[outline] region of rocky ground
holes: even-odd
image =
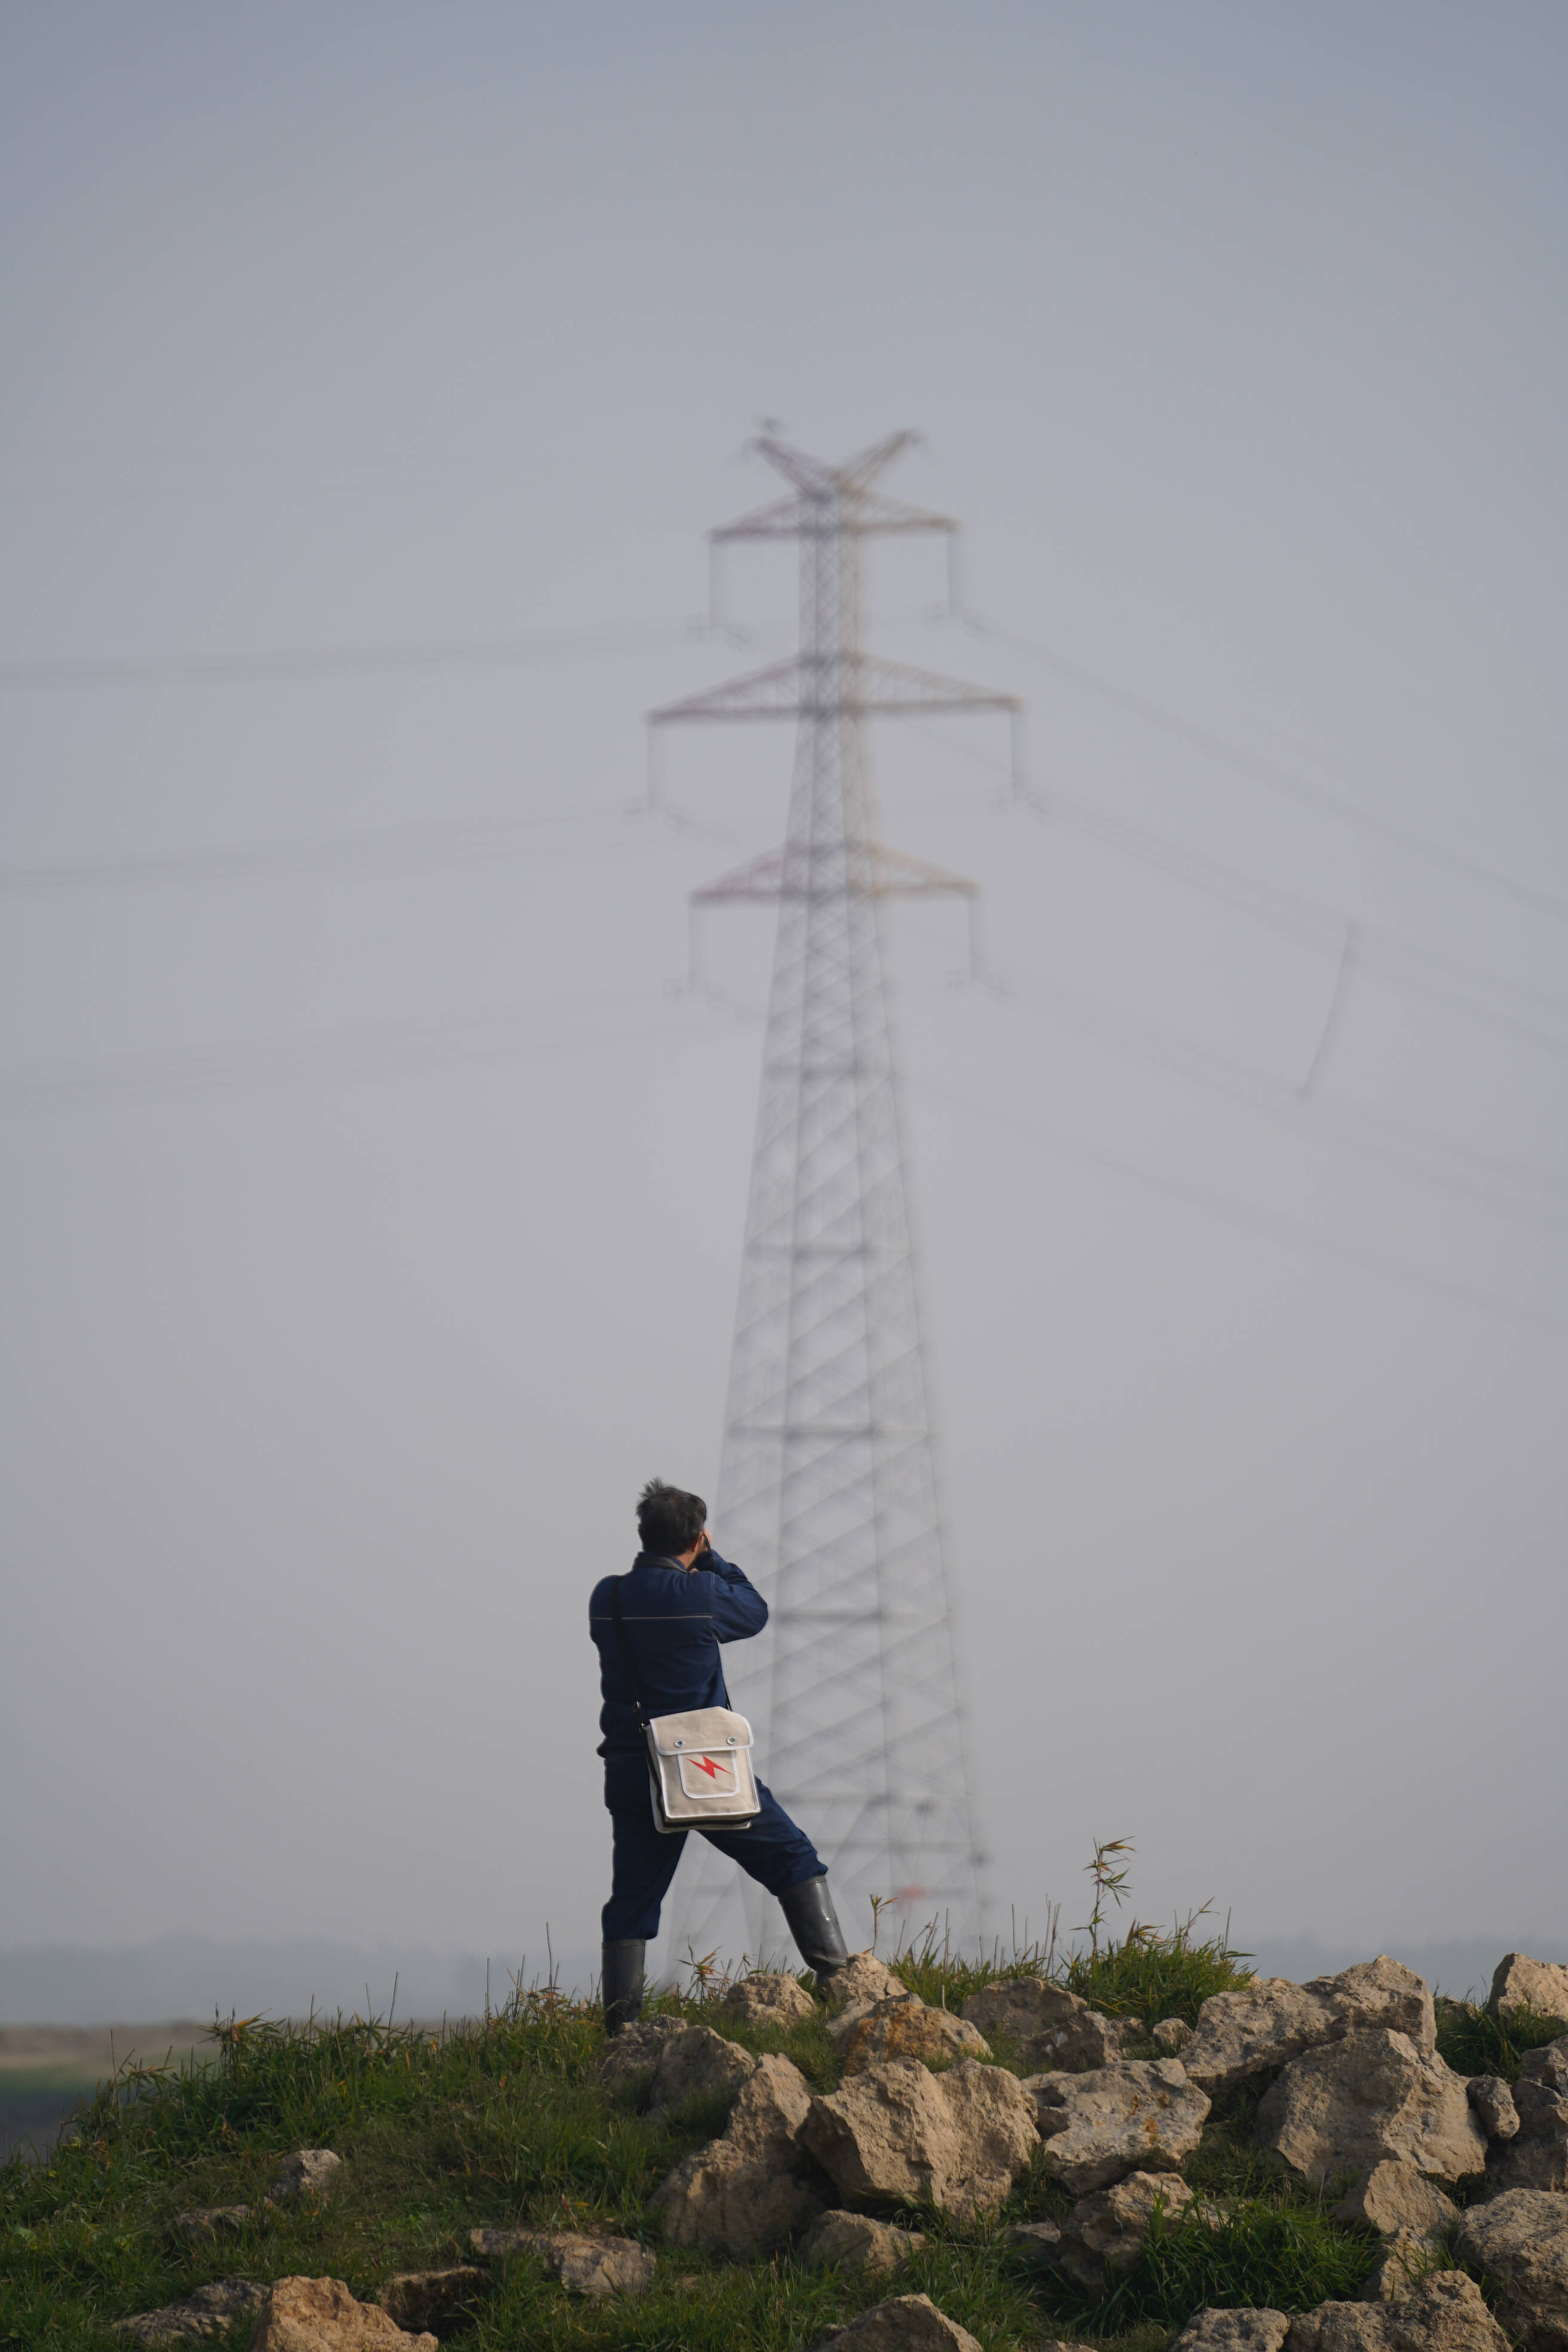
[[[276,2352],[596,2347],[701,2352],[936,2352],[1075,2343],[1165,2352],[1568,2352],[1568,1968],[1507,1955],[1485,2006],[1437,2000],[1413,1971],[1384,1956],[1306,1984],[1252,1978],[1223,1947],[1144,1932],[1048,1973],[1033,1956],[995,1972],[921,1955],[889,1965],[863,1953],[825,1985],[761,1973],[655,2011],[608,2044],[595,2006],[536,1989],[494,2018],[437,2033],[342,2020],[305,2031],[251,2020],[216,2028],[205,2064],[122,2071],[44,2162],[0,2168],[0,2346],[47,2352],[203,2342]]]

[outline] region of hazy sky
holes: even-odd
[[[970,986],[958,915],[894,916],[900,1031],[980,1793],[1001,1925],[1076,1893],[1092,1836],[1134,1835],[1141,1906],[1230,1906],[1239,1940],[1310,1931],[1365,1947],[1479,1931],[1564,1951],[1564,1370],[1568,1365],[1568,667],[1563,659],[1566,16],[1554,0],[793,5],[84,6],[9,5],[0,26],[0,1151],[5,1212],[1,1944],[310,1934],[511,1953],[592,1945],[606,1874],[585,1594],[632,1554],[634,1490],[652,1472],[714,1492],[754,1102],[770,926],[750,912],[709,926],[710,999],[685,994],[687,891],[778,837],[791,745],[763,729],[669,743],[680,829],[640,820],[645,710],[789,648],[791,552],[737,558],[728,593],[746,644],[682,634],[707,605],[705,530],[770,495],[746,442],[764,415],[829,457],[907,424],[927,436],[887,487],[964,519],[966,596],[992,636],[942,624],[936,555],[879,550],[870,581],[876,644],[1026,695],[1034,814],[1009,809],[996,721],[881,729],[873,746],[887,836],[983,883],[989,982]],[[160,659],[403,648],[409,658],[201,676]]]

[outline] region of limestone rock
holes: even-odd
[[[836,2011],[861,2002],[870,2004],[908,1990],[889,1967],[868,1950],[854,1954],[845,1965],[826,1978],[822,1988],[829,2009]]]
[[[1287,2062],[1305,2050],[1332,2037],[1333,2019],[1326,2000],[1289,1979],[1266,1978],[1211,1997],[1201,2006],[1197,2025],[1182,2055],[1192,2079],[1209,2091],[1226,2088]]]
[[[1359,2300],[1368,2303],[1389,2302],[1408,2294],[1429,2269],[1432,2252],[1444,2229],[1458,2218],[1458,2208],[1410,2165],[1386,2160],[1372,2166],[1333,2210],[1335,2219],[1371,2227],[1384,2245],[1381,2256],[1362,2287]]]
[[[1332,2011],[1338,2034],[1382,2029],[1404,2032],[1424,2055],[1436,2050],[1435,2002],[1424,1979],[1405,1965],[1384,1955],[1371,1961],[1356,1964],[1338,1973],[1309,1980],[1301,1989],[1327,2000]]]
[[[663,2182],[651,2201],[669,2242],[746,2261],[774,2251],[815,2219],[825,2202],[809,2176],[802,2144],[802,2128],[813,2103],[804,2077],[787,2059],[771,2054],[761,2059],[739,2094],[724,2135],[685,2159]]]
[[[1385,2310],[1367,2302],[1329,2302],[1290,2321],[1284,2352],[1390,2352]]]
[[[816,2005],[798,1979],[789,1973],[756,1972],[739,1980],[726,1994],[720,2006],[726,2016],[751,2027],[786,2027],[816,2015]]]
[[[1511,2096],[1520,2125],[1512,2139],[1493,2148],[1489,2158],[1488,2175],[1502,2188],[1562,2192],[1568,2189],[1568,2036],[1526,2053]]]
[[[1172,2017],[1158,2021],[1152,2030],[1152,2037],[1163,2055],[1178,2056],[1192,2040],[1194,2029],[1183,2019]]]
[[[1505,2022],[1524,2008],[1568,2022],[1568,1966],[1541,1962],[1517,1953],[1506,1954],[1495,1971],[1487,2007],[1493,2016]]]
[[[1568,2097],[1568,2034],[1552,2042],[1527,2053],[1522,2059],[1512,2095],[1521,2128],[1527,2128],[1531,2119]]]
[[[1136,2261],[1157,2205],[1172,2221],[1192,2203],[1192,2192],[1177,2174],[1140,2172],[1131,2174],[1109,2189],[1081,2199],[1062,2226],[1056,2266],[1090,2292],[1099,2292],[1111,2273],[1129,2268]]]
[[[574,2231],[552,2231],[520,2229],[474,2229],[469,2235],[470,2247],[483,2262],[497,2262],[525,2253],[541,2259],[565,2288],[597,2299],[616,2294],[637,2295],[645,2292],[653,2280],[656,2266],[653,2256],[633,2240]]]
[[[234,2278],[208,2284],[170,2305],[113,2323],[111,2331],[132,2345],[162,2346],[201,2343],[228,2330],[237,2321],[257,2311],[266,2297],[267,2288],[248,2280]]]
[[[321,2200],[331,2192],[342,2167],[342,2158],[329,2149],[301,2149],[286,2156],[281,2161],[277,2177],[268,2193],[268,2201],[278,2205]]]
[[[916,1999],[897,1975],[870,1951],[859,1952],[826,1979],[823,1988],[829,2013],[828,2032],[839,2042],[878,2004],[888,2000],[912,2000]]]
[[[962,2004],[961,2015],[988,2035],[1005,2037],[1022,2063],[1032,2071],[1079,2071],[1111,2063],[1120,2058],[1126,2041],[1137,2032],[1136,2021],[1111,2020],[1090,2009],[1087,2002],[1064,1989],[1036,1979],[996,1980],[971,1996]]]
[[[724,2137],[749,2158],[783,2158],[792,2149],[798,2156],[800,2133],[812,2099],[805,2077],[792,2063],[779,2054],[763,2056],[738,2098]]]
[[[930,2065],[948,2064],[959,2057],[989,2057],[989,2047],[976,2026],[963,2018],[905,1994],[876,2003],[857,2017],[847,2011],[837,2034],[845,2075],[858,2072],[875,2060],[910,2057]]]
[[[534,2240],[542,2233],[516,2228],[477,2227],[469,2231],[468,2239],[470,2249],[480,2263],[489,2263],[503,2262],[519,2254],[534,2252]]]
[[[384,2284],[375,2300],[406,2333],[427,2331],[440,2336],[447,2327],[460,2323],[484,2287],[484,2273],[473,2264],[461,2264],[440,2269],[395,2274]]]
[[[237,2232],[248,2224],[253,2217],[253,2208],[247,2203],[192,2210],[177,2214],[169,2225],[172,2231],[194,2245],[205,2243],[219,2237]]]
[[[1037,2045],[1036,2071],[1087,2072],[1121,2062],[1128,2043],[1140,2034],[1138,2020],[1116,2020],[1089,2009],[1082,2016],[1068,2021],[1039,2039]]]
[[[901,2296],[874,2306],[851,2325],[818,2338],[811,2352],[982,2352],[976,2339],[946,2315],[924,2294]]]
[[[1423,2054],[1436,2050],[1436,2015],[1425,1981],[1400,1963],[1384,1957],[1300,1985],[1284,1979],[1260,1979],[1237,1990],[1213,1996],[1202,2005],[1195,2032],[1183,2050],[1183,2063],[1192,2079],[1209,2091],[1226,2088],[1285,2063],[1307,2051],[1352,2032],[1380,2029],[1405,2032]]]
[[[1509,2352],[1508,2339],[1490,2313],[1475,2282],[1459,2271],[1439,2271],[1426,2275],[1401,2299],[1386,2304],[1329,2302],[1290,2321],[1283,2352]]]
[[[1433,2269],[1434,2247],[1428,2242],[1401,2235],[1385,2241],[1378,2260],[1360,2289],[1357,2300],[1365,2304],[1391,2303],[1410,2294]]]
[[[752,2054],[707,2027],[694,2026],[664,2040],[652,2082],[649,2104],[654,2110],[671,2107],[694,2095],[734,2095],[755,2070],[758,2062]]]
[[[1079,2197],[1108,2187],[1135,2170],[1175,2170],[1196,2147],[1212,2102],[1187,2076],[1180,2059],[1125,2062],[1084,2074],[1052,2072],[1033,2077],[1023,2086],[1035,2101],[1040,2135],[1047,2142],[1045,2162],[1047,2172]]]
[[[800,2247],[800,2258],[807,2268],[837,2267],[848,2272],[887,2276],[901,2266],[926,2243],[924,2236],[863,2215],[830,2210],[819,2215]]]
[[[497,2263],[524,2254],[540,2258],[565,2287],[595,2298],[614,2294],[641,2294],[651,2283],[656,2270],[654,2257],[634,2241],[619,2237],[572,2231],[478,2228],[469,2232],[470,2248],[482,2263]]]
[[[1563,2352],[1568,2346],[1568,2198],[1557,2192],[1514,2189],[1467,2211],[1454,2244],[1459,2259],[1485,2272],[1496,2284],[1500,2318],[1526,2352]]]
[[[1173,2343],[1170,2352],[1280,2352],[1291,2323],[1287,2315],[1266,2307],[1234,2309],[1204,2309],[1194,2315]]]
[[[1351,2191],[1332,2209],[1335,2220],[1365,2224],[1382,2237],[1428,2241],[1436,2238],[1445,2227],[1458,2218],[1458,2208],[1410,2164],[1384,2159],[1367,2168]]]
[[[276,2281],[262,2302],[247,2352],[438,2352],[437,2340],[431,2333],[406,2334],[384,2309],[358,2303],[342,2280],[295,2276]]]
[[[535,2249],[563,2287],[595,2299],[614,2294],[639,2296],[652,2284],[656,2270],[655,2257],[633,2240],[615,2236],[599,2237],[584,2233],[555,2232]]]
[[[1363,2168],[1391,2158],[1443,2179],[1456,2180],[1484,2168],[1487,2145],[1466,2097],[1465,2083],[1437,2054],[1424,2055],[1405,2033],[1382,2030],[1354,2032],[1295,2058],[1258,2104],[1257,2138],[1300,2174],[1321,2182],[1347,2168]]]
[[[1521,2133],[1514,2141],[1497,2147],[1488,2167],[1489,2179],[1500,2191],[1522,2189],[1562,2194],[1568,2190],[1568,2113],[1553,2121]]]
[[[1482,2130],[1489,2140],[1501,2141],[1512,2138],[1519,2131],[1521,2119],[1510,2085],[1501,2078],[1491,2074],[1468,2078],[1467,2084],[1468,2097]]]
[[[872,2060],[829,2095],[814,2098],[801,2137],[846,2199],[926,2201],[966,2218],[1004,2203],[1016,2179],[1026,2167],[1037,2139],[1033,2105],[1023,2085],[1010,2073],[964,2058],[945,2074],[934,2074],[914,2060]]]
[[[609,2041],[599,2066],[601,2080],[613,2090],[629,2092],[639,2088],[651,2079],[658,2067],[665,2042],[689,2029],[680,2017],[659,2015],[626,2025]]]
[[[1026,2268],[1037,2272],[1056,2268],[1061,2250],[1063,2232],[1059,2225],[1049,2221],[1011,2225],[1005,2233],[1005,2243]]]

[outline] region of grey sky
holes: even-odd
[[[790,744],[757,730],[669,746],[668,788],[711,833],[639,823],[644,711],[789,645],[789,555],[734,560],[729,598],[751,647],[679,635],[708,596],[702,531],[768,495],[742,445],[764,415],[829,457],[909,423],[929,436],[888,487],[962,516],[974,611],[1239,749],[1238,765],[1005,642],[935,624],[936,558],[879,552],[871,582],[879,644],[1026,694],[1037,817],[1000,809],[1006,741],[994,721],[885,730],[874,745],[887,835],[984,883],[993,988],[964,988],[959,917],[896,919],[900,1027],[975,1745],[1000,1921],[1068,1906],[1093,1835],[1135,1834],[1140,1906],[1230,1906],[1240,1941],[1311,1931],[1373,1948],[1475,1931],[1568,1943],[1562,1869],[1568,855],[1564,609],[1564,15],[1556,5],[679,5],[9,8],[0,33],[0,472],[9,520],[0,567],[0,1153],[5,1223],[2,1944],[275,1934],[504,1953],[591,1945],[605,1889],[586,1590],[631,1554],[631,1496],[653,1470],[713,1492],[755,1092],[768,926],[750,914],[710,925],[708,968],[732,1004],[683,998],[687,891],[778,835]],[[240,679],[47,677],[27,662],[473,642],[533,630],[538,659]],[[1184,885],[1146,834],[1330,910],[1297,934]],[[1349,921],[1366,942],[1315,1095],[1303,1108]],[[1386,938],[1446,960],[1424,994],[1391,983]],[[1405,831],[1520,885],[1500,889],[1391,838]],[[1265,779],[1272,765],[1373,820],[1358,826]]]

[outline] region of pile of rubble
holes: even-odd
[[[655,2106],[735,2087],[725,2132],[675,2168],[654,2199],[667,2242],[743,2262],[796,2246],[803,2260],[891,2273],[921,2242],[886,2216],[921,2203],[969,2219],[1001,2208],[1043,2144],[1043,2168],[1078,2200],[1064,2222],[1017,2226],[1007,2236],[1019,2261],[1098,2293],[1139,2256],[1151,2220],[1218,2221],[1181,2177],[1216,2099],[1262,2082],[1256,2137],[1291,2175],[1318,2186],[1354,2180],[1332,2210],[1376,2235],[1383,2250],[1362,2301],[1292,2318],[1270,2312],[1201,2314],[1183,2337],[1184,2352],[1504,2352],[1506,2339],[1464,2273],[1434,2267],[1444,2246],[1493,2280],[1507,2327],[1527,2352],[1568,2352],[1568,1970],[1510,1955],[1496,1973],[1491,2008],[1502,2021],[1521,2008],[1563,2017],[1563,2038],[1526,2056],[1518,2084],[1455,2074],[1437,2052],[1435,2002],[1423,1979],[1386,1956],[1305,1984],[1263,1979],[1206,2001],[1194,2031],[1173,2019],[1154,2027],[1155,2059],[1125,2054],[1141,2028],[1100,2015],[1063,1989],[1031,1979],[999,1981],[971,1996],[957,2017],[920,2000],[870,1954],[859,1955],[824,1988],[844,2072],[837,2090],[816,2095],[787,2058],[754,2058],[710,2029],[661,2020],[621,2039],[608,2063],[619,2081],[642,2083]],[[963,2334],[920,2297],[902,2296],[842,2334],[843,2352],[959,2341]],[[730,1998],[748,2023],[790,2025],[807,2011],[795,1979],[755,1976]],[[1472,2201],[1465,2212],[1446,2191],[1463,2182]],[[989,2063],[998,2049],[1026,2074]]]
[[[1295,2177],[1334,2193],[1333,2214],[1375,2236],[1382,2251],[1361,2300],[1291,2315],[1269,2309],[1205,2310],[1194,2315],[1172,2352],[1568,2352],[1568,1969],[1510,1954],[1497,1970],[1489,2008],[1503,2023],[1522,2010],[1563,2021],[1563,2036],[1525,2057],[1517,2084],[1455,2074],[1437,2051],[1435,2000],[1418,1975],[1386,1956],[1303,1984],[1264,1979],[1206,2000],[1194,2030],[1172,2018],[1146,2029],[1103,2016],[1061,1988],[1032,1979],[1000,1980],[970,1996],[959,2015],[921,2000],[870,1953],[860,1953],[822,1988],[842,2069],[837,2089],[817,2095],[788,2057],[755,2054],[713,2027],[660,2016],[626,2029],[609,2044],[601,2073],[608,2087],[656,2112],[727,2105],[725,2128],[677,2166],[654,2195],[653,2212],[666,2245],[744,2263],[791,2251],[804,2263],[893,2280],[925,2242],[896,2218],[921,2205],[969,2220],[997,2212],[1035,2160],[1075,2200],[1065,2220],[1012,2227],[1005,2241],[1020,2267],[1057,2273],[1097,2295],[1138,2260],[1151,2226],[1215,2227],[1225,2218],[1181,2177],[1216,2102],[1252,2090],[1258,2143]],[[428,2352],[472,2313],[496,2265],[521,2254],[542,2260],[564,2289],[591,2297],[644,2294],[657,2277],[656,2256],[633,2240],[588,2231],[479,2229],[470,2232],[471,2263],[389,2279],[374,2305],[360,2304],[338,2279],[222,2280],[164,2309],[118,2324],[124,2340],[147,2345],[202,2341],[252,2315],[251,2352]],[[820,2342],[834,2352],[980,2352],[973,2339],[923,2294],[897,2294]],[[823,2012],[794,1977],[756,1973],[734,1987],[714,2014],[720,2026],[785,2029]],[[336,2188],[341,2161],[329,2151],[303,2150],[284,2161],[268,2204],[321,2199]],[[173,2228],[193,2245],[247,2229],[268,2210],[240,2205],[181,2213]],[[1486,2275],[1495,2316],[1468,2272]]]

